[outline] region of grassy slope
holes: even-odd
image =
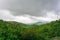
[[[22,23],[12,22],[8,22],[1,20],[0,21],[0,40],[50,40],[56,37],[60,37],[60,20],[54,21],[53,22],[41,25],[27,25]],[[59,40],[60,40],[60,39],[59,38]]]

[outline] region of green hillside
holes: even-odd
[[[0,20],[0,40],[60,40],[60,20],[53,21],[49,23],[40,25],[34,25],[36,24],[30,25],[21,23],[10,21],[11,22],[7,21]]]

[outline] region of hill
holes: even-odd
[[[56,40],[54,39],[59,40],[60,40],[60,20],[53,21],[49,23],[40,25],[34,25],[36,24],[30,25],[21,23],[10,21],[6,21],[0,20],[0,40]]]

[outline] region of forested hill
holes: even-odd
[[[30,25],[16,22],[11,21],[10,23],[10,21],[6,21],[0,20],[0,40],[52,40],[57,39],[55,40],[60,40],[60,20],[53,21],[49,23],[40,25],[37,25],[33,24],[35,25]]]

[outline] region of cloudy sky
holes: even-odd
[[[60,0],[0,0],[0,19],[1,19],[9,21],[15,21],[25,23],[30,23],[39,22],[37,21],[42,22],[48,22],[59,19],[60,17]],[[58,16],[58,17],[57,18],[57,16]]]

